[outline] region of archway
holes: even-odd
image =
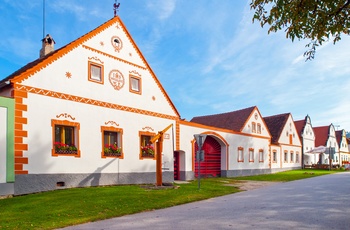
[[[200,169],[201,177],[220,177],[221,175],[221,146],[217,140],[210,136],[207,136],[203,145],[202,149],[203,149],[205,153],[204,157],[204,161],[200,162]],[[195,177],[198,177],[198,163],[199,162],[195,161]],[[197,143],[195,146],[195,150],[197,153],[198,148]]]

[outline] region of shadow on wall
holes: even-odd
[[[80,187],[93,186],[99,186],[100,184],[101,174],[103,169],[104,170],[106,168],[116,160],[119,158],[114,158],[114,159],[110,161],[101,167],[99,167],[92,173],[80,182],[79,185]],[[119,173],[118,174],[119,176]]]

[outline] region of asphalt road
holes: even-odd
[[[254,190],[234,194],[202,201],[159,210],[130,215],[81,225],[64,228],[66,230],[111,230],[138,229],[147,230],[164,229],[169,230],[206,229],[318,229],[350,229],[350,172],[329,175],[285,183],[280,183]]]

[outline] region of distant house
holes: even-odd
[[[335,131],[336,135],[337,142],[339,146],[340,166],[341,165],[345,164],[343,163],[348,163],[350,160],[350,154],[349,150],[348,141],[346,137],[346,133],[344,129],[343,130]]]
[[[318,158],[318,154],[311,153],[307,153],[311,150],[315,148],[315,136],[311,122],[311,119],[308,114],[303,120],[294,121],[297,131],[302,143],[303,152],[302,150],[303,156],[302,154],[303,162],[304,166],[310,166],[317,163],[319,159]]]
[[[191,153],[191,149],[195,149],[194,143],[181,141],[187,140],[196,133],[203,134],[207,134],[208,144],[204,146],[206,160],[203,164],[203,172],[208,172],[210,173],[214,164],[218,165],[216,174],[221,171],[221,176],[229,177],[243,175],[251,175],[272,172],[269,154],[269,147],[271,139],[270,133],[257,107],[253,106],[245,109],[224,113],[211,115],[194,117],[190,122],[180,121],[180,127],[181,133],[180,140],[181,140],[180,149]],[[187,170],[197,172],[197,165],[194,161],[194,156],[192,156],[193,165],[187,165]],[[184,162],[191,160],[191,157],[188,157]],[[213,156],[217,153],[217,157]]]
[[[290,169],[301,168],[301,142],[299,138],[298,132],[295,125],[291,114],[289,113],[275,115],[263,118],[270,132],[272,137],[271,144],[271,168],[279,168]]]
[[[324,146],[328,148],[332,148],[331,147],[335,149],[335,154],[332,160],[332,164],[335,165],[339,165],[340,163],[339,150],[339,146],[336,137],[335,129],[333,124],[328,125],[330,126],[325,126],[315,127],[313,128],[315,135],[316,139],[315,140],[315,147]],[[329,164],[329,154],[325,153],[320,153],[319,156],[319,164]]]

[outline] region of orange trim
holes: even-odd
[[[28,97],[27,92],[21,91],[15,91],[14,97],[15,96],[17,98],[27,98]]]
[[[23,170],[23,164],[15,164],[15,171],[18,171],[16,170],[21,171]]]
[[[125,60],[109,54],[96,49],[85,45],[82,45],[82,47],[86,49],[103,55],[110,58],[120,61],[138,68],[140,68],[144,70],[146,70],[146,68],[142,66],[140,66],[138,65]]]
[[[15,160],[15,164],[28,164],[28,158],[26,157],[16,157]]]
[[[18,104],[22,104],[23,102],[23,98],[15,98],[15,103]]]
[[[52,119],[51,121],[52,131],[52,148],[51,150],[52,156],[56,157],[59,156],[73,156],[79,158],[81,154],[80,148],[79,145],[79,139],[80,123],[76,122],[72,122],[65,120],[56,120]],[[54,146],[55,140],[55,125],[70,126],[75,127],[76,131],[75,129],[74,136],[75,134],[75,139],[74,143],[77,149],[77,153],[75,154],[64,154],[56,153]]]
[[[15,110],[15,117],[22,117],[23,115],[23,111],[19,110]]]
[[[124,159],[123,144],[123,129],[119,128],[103,126],[101,126],[102,145],[101,158],[115,158]],[[121,133],[120,134],[120,146],[117,146],[121,148],[121,156],[105,156],[104,151],[104,131],[108,131]]]
[[[178,117],[160,113],[144,110],[126,106],[110,103],[91,99],[77,96],[73,96],[73,95],[56,92],[32,87],[20,85],[16,85],[17,88],[23,90],[27,91],[31,93],[47,96],[61,99],[87,104],[104,107],[119,110],[141,114],[146,115],[174,120],[178,119]]]
[[[15,174],[17,175],[24,174],[28,174],[28,171],[20,170],[15,170]]]
[[[195,172],[195,139],[193,139],[191,140],[192,152],[192,171]]]
[[[15,143],[22,143],[23,141],[23,137],[17,137],[16,135],[15,139]]]
[[[17,144],[16,142],[15,147],[16,150],[20,150],[21,152],[21,150],[25,151],[28,150],[28,145],[26,144]]]
[[[15,153],[15,157],[23,157],[23,151],[16,150]]]
[[[15,125],[16,123],[23,124],[27,124],[27,118],[21,117],[15,117]]]
[[[178,121],[177,120],[175,124],[176,128],[176,148],[177,150],[180,149],[180,125]]]
[[[15,130],[22,130],[23,128],[23,124],[17,123],[15,125]]]
[[[27,111],[27,105],[21,104],[16,104],[15,106],[15,110]]]
[[[15,137],[28,137],[28,135],[27,131],[21,130],[15,130]]]

